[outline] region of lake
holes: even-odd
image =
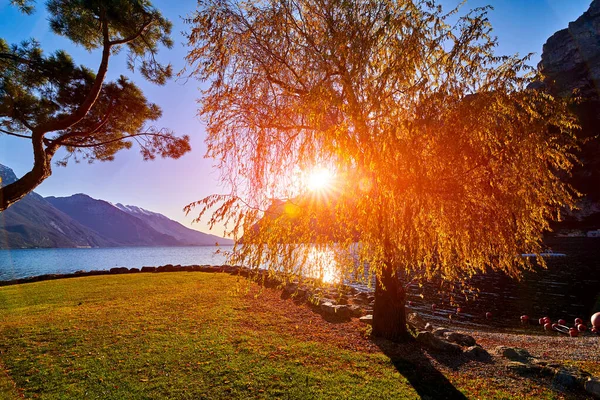
[[[87,271],[109,269],[115,267],[140,268],[144,266],[158,266],[168,264],[179,265],[222,265],[225,261],[224,254],[215,254],[216,250],[226,251],[231,250],[233,246],[191,246],[189,247],[129,247],[107,248],[68,248],[0,250],[0,280],[9,280],[46,274],[59,274],[70,273],[80,270]]]

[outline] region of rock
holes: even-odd
[[[537,365],[529,364],[517,361],[509,361],[506,366],[507,370],[516,373],[520,375],[527,376],[539,375],[541,371],[541,367]]]
[[[296,299],[302,300],[307,298],[308,294],[307,290],[303,288],[299,288],[293,296]]]
[[[416,340],[421,344],[430,349],[438,351],[457,354],[462,353],[462,348],[456,344],[450,343],[437,337],[431,332],[426,331],[422,331],[417,333]]]
[[[450,331],[452,332],[447,332],[443,335],[446,340],[459,344],[459,345],[468,347],[475,346],[476,342],[475,340],[472,336]]]
[[[238,267],[229,265],[225,265],[222,267],[222,271],[226,273],[233,274],[237,273],[238,271]]]
[[[115,267],[113,268],[112,268],[108,271],[112,274],[121,274],[128,273],[129,271],[129,269],[125,267]]]
[[[438,337],[444,337],[445,335],[446,334],[451,332],[453,332],[446,328],[441,327],[433,330],[433,334]]]
[[[467,356],[473,359],[483,361],[489,360],[491,358],[489,353],[486,350],[479,346],[474,345],[467,348],[464,353]]]
[[[543,367],[544,366],[548,366],[548,362],[543,360],[536,359],[532,359],[531,362],[533,364],[538,365]]]
[[[584,384],[584,388],[587,393],[595,397],[600,399],[600,379],[592,377],[591,377],[587,379],[587,380]]]
[[[563,369],[559,369],[556,373],[552,382],[554,386],[556,386],[568,389],[573,389],[577,388],[578,384],[578,378],[573,372]]]
[[[348,309],[349,309],[352,316],[355,317],[361,317],[364,313],[363,309],[360,306],[356,305],[347,305]]]
[[[574,89],[579,89],[584,96],[599,96],[595,89],[600,83],[600,64],[598,60],[600,56],[600,43],[599,39],[600,23],[600,0],[594,0],[587,11],[574,22],[569,23],[568,28],[559,31],[550,37],[544,45],[539,67],[546,77],[545,83],[552,88],[554,93],[564,97],[570,95]]]
[[[283,288],[282,292],[285,298],[286,297],[291,297],[296,293],[298,289],[298,285],[294,284],[288,284]]]
[[[140,271],[140,269],[136,268],[130,268],[129,271],[131,273],[139,273]]]
[[[544,87],[556,96],[569,97],[576,91],[579,98],[577,104],[572,105],[571,109],[578,118],[581,128],[577,134],[582,147],[578,152],[578,158],[583,164],[572,169],[572,177],[568,181],[577,190],[586,195],[578,201],[577,211],[568,211],[565,216],[571,222],[568,229],[581,229],[597,225],[600,189],[598,182],[600,178],[600,164],[597,156],[600,152],[600,141],[597,136],[600,123],[600,65],[600,0],[594,0],[587,11],[565,29],[559,31],[550,37],[544,45],[540,63],[538,67],[544,75]]]
[[[316,303],[317,304],[321,305],[326,304],[336,305],[337,304],[335,300],[329,298],[321,297],[315,297],[314,300]]]
[[[426,322],[426,321],[422,319],[417,313],[413,312],[414,313],[409,313],[407,316],[407,322],[414,326],[419,330],[425,330]]]
[[[533,358],[530,353],[526,350],[521,348],[514,348],[506,346],[497,346],[494,351],[497,355],[508,359],[514,361],[525,362],[530,359]]]
[[[366,315],[359,318],[359,320],[360,322],[365,323],[371,325],[372,325],[373,321],[373,315]]]
[[[349,306],[345,305],[335,305],[330,302],[327,302],[320,304],[319,309],[324,315],[341,319],[348,319],[352,317],[352,312]]]
[[[560,364],[552,364],[546,361],[541,360],[537,359],[531,359],[530,363],[539,367],[539,375],[545,377],[552,377],[555,375],[557,366],[558,367],[560,367]]]
[[[173,272],[178,271],[178,268],[176,266],[169,264],[166,265],[157,267],[156,270],[156,272]]]
[[[141,268],[141,272],[156,272],[156,267],[150,266],[144,266]]]

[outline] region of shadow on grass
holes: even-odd
[[[391,361],[398,372],[406,378],[422,399],[467,399],[445,376],[442,372],[438,370],[416,342],[401,343],[397,344],[386,340],[378,339],[373,339],[373,341]],[[459,362],[463,363],[466,361],[460,360]]]

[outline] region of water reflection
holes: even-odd
[[[320,249],[314,246],[307,249],[308,252],[306,256],[306,276],[313,278],[319,279],[326,283],[339,283],[341,280],[341,276],[336,259],[336,252],[331,249]]]

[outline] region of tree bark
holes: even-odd
[[[406,324],[405,299],[406,295],[403,283],[393,271],[392,265],[387,265],[376,282],[375,295],[375,302],[373,312],[373,327],[372,334],[375,336],[397,342],[408,340],[409,335]]]
[[[49,146],[44,149],[43,138],[43,134],[35,131],[32,134],[32,144],[34,156],[34,165],[31,171],[30,171],[14,182],[5,186],[0,187],[0,212],[6,210],[12,204],[16,202],[32,191],[48,177],[51,175],[51,160],[58,146]]]

